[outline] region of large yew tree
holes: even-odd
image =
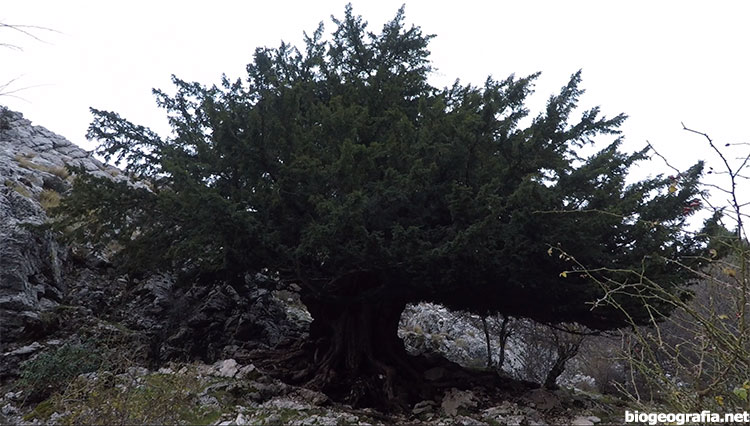
[[[687,282],[676,265],[664,259],[683,259],[700,248],[700,242],[681,234],[687,207],[696,195],[700,164],[671,179],[662,176],[626,184],[627,169],[649,152],[622,153],[618,128],[626,116],[602,117],[598,108],[577,111],[581,74],[576,72],[538,115],[531,116],[525,104],[537,75],[499,80],[488,78],[482,87],[459,84],[444,89],[430,86],[429,39],[418,27],[404,25],[403,9],[376,35],[348,8],[330,36],[320,26],[300,50],[282,43],[278,49],[257,48],[245,79],[210,87],[175,79],[176,94],[154,91],[171,122],[172,134],[164,138],[111,112],[95,110],[88,137],[101,142],[97,152],[112,161],[121,161],[133,183],[118,183],[81,174],[64,205],[61,223],[83,240],[101,245],[119,242],[122,264],[132,271],[176,271],[182,278],[207,285],[220,281],[247,286],[247,277],[261,270],[299,286],[302,299],[314,319],[297,377],[311,385],[364,402],[375,397],[396,398],[409,391],[409,381],[419,380],[419,366],[408,357],[396,331],[405,304],[429,300],[460,310],[525,317],[548,323],[577,322],[594,329],[612,329],[628,323],[620,310],[594,304],[605,292],[588,274],[575,272],[581,265],[612,268],[588,273],[629,283],[629,289],[613,296],[640,323],[648,320],[650,313],[669,311],[654,298],[649,312],[642,305],[648,297],[630,275],[613,270],[648,270],[650,277],[677,292]],[[558,248],[574,256],[580,266],[558,255]],[[596,142],[594,155],[578,155]]]

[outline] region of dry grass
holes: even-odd
[[[9,187],[14,190],[14,191],[27,198],[32,198],[32,194],[31,193],[27,187],[15,181],[9,180],[5,180],[4,184],[5,184],[6,187]]]
[[[50,189],[44,189],[39,196],[39,201],[44,210],[48,211],[53,208],[58,206],[60,204],[61,196],[57,191]]]
[[[31,170],[36,170],[46,172],[54,175],[64,180],[68,178],[70,174],[65,167],[57,166],[49,166],[37,164],[32,161],[33,156],[27,155],[16,155],[14,159],[16,160],[21,167]]]

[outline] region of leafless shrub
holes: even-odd
[[[624,380],[615,385],[635,404],[644,408],[658,404],[674,412],[694,412],[708,409],[715,411],[733,411],[750,409],[750,338],[748,324],[748,295],[750,279],[750,247],[744,225],[747,214],[743,211],[750,203],[739,201],[743,191],[741,187],[749,178],[743,173],[750,160],[750,152],[734,158],[722,151],[707,134],[684,127],[686,131],[702,136],[721,161],[720,171],[709,168],[709,174],[717,174],[726,178],[726,187],[706,183],[714,192],[726,196],[728,200],[724,206],[714,206],[708,198],[703,201],[715,213],[722,213],[721,229],[714,229],[704,254],[688,262],[683,259],[662,259],[676,264],[695,277],[691,298],[666,290],[661,284],[650,279],[648,270],[629,271],[650,293],[649,298],[643,297],[643,303],[652,313],[650,326],[632,326],[632,332],[623,333],[618,357],[624,367]],[[628,312],[618,304],[614,295],[626,289],[626,283],[601,280],[590,274],[607,293],[600,302]],[[656,305],[657,300],[674,308],[672,316],[664,320]],[[577,271],[591,271],[591,266],[578,263],[573,253],[562,253],[569,257]]]

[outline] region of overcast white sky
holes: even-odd
[[[435,86],[449,85],[457,78],[480,85],[489,74],[499,78],[542,71],[535,99],[537,108],[577,70],[583,68],[584,106],[600,105],[609,117],[623,111],[630,116],[624,128],[628,149],[637,149],[648,140],[679,167],[686,167],[704,155],[705,141],[682,130],[680,122],[711,134],[720,143],[748,142],[750,109],[750,1],[572,1],[475,1],[383,0],[366,2],[353,0],[354,11],[364,17],[375,32],[406,2],[406,21],[421,26],[424,32],[438,35],[431,44]],[[19,78],[12,88],[30,87],[17,93],[18,98],[0,97],[1,103],[90,150],[95,145],[83,138],[91,117],[88,107],[112,110],[135,122],[166,134],[166,120],[154,103],[150,88],[170,88],[170,74],[208,84],[217,83],[222,72],[233,78],[241,77],[255,47],[277,46],[282,39],[300,45],[303,31],[312,32],[321,20],[331,29],[330,15],[343,16],[346,0],[290,1],[100,0],[0,0],[0,23],[22,25],[36,25],[53,29],[59,33],[36,31],[43,43],[0,28],[0,41],[22,45],[23,51],[0,49],[0,82]]]

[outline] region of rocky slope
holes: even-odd
[[[117,168],[103,164],[87,152],[43,127],[34,126],[20,114],[0,108],[0,353],[4,353],[0,367],[0,379],[16,376],[19,361],[37,351],[28,349],[34,343],[41,345],[44,338],[95,333],[98,320],[118,325],[123,334],[138,341],[139,356],[154,363],[172,359],[199,359],[211,361],[262,345],[273,345],[284,339],[300,335],[310,320],[305,311],[290,306],[289,301],[295,302],[295,294],[278,289],[275,282],[260,275],[248,278],[244,286],[178,287],[172,277],[161,275],[139,278],[116,275],[105,257],[92,255],[83,247],[63,247],[50,232],[33,227],[48,222],[47,210],[56,205],[71,185],[73,178],[65,166],[82,167],[89,173],[115,180],[126,179]]]
[[[37,332],[43,326],[40,314],[53,308],[61,303],[67,291],[63,275],[65,252],[49,234],[34,232],[23,224],[39,225],[47,221],[45,210],[58,202],[60,196],[70,185],[70,177],[64,165],[82,166],[90,173],[108,176],[116,174],[116,169],[102,165],[87,152],[82,150],[65,139],[41,127],[33,126],[19,114],[0,108],[0,351],[5,351],[12,343]]]

